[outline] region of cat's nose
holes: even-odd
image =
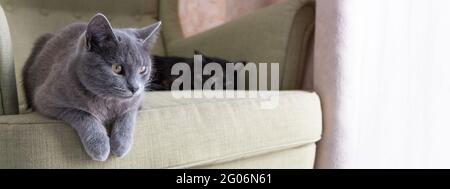
[[[139,90],[139,87],[135,86],[129,86],[129,90],[134,94],[135,93]]]

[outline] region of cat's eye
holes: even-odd
[[[122,70],[122,66],[118,64],[113,64],[112,67],[112,71],[117,74],[121,74]]]
[[[142,66],[139,70],[139,73],[142,74],[146,73],[147,69],[147,67],[146,66]]]

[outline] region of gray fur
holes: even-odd
[[[123,157],[129,152],[133,141],[133,130],[138,108],[142,103],[145,84],[149,77],[151,70],[151,60],[148,52],[156,39],[160,26],[160,22],[141,29],[112,29],[106,17],[101,14],[96,14],[88,24],[82,23],[72,24],[53,34],[46,34],[37,41],[32,53],[27,61],[23,71],[25,92],[29,102],[35,110],[46,116],[64,121],[76,130],[87,153],[93,160],[104,161],[108,158],[110,151],[116,156]],[[125,72],[121,75],[114,73],[111,68],[113,64],[120,64]],[[147,66],[147,71],[141,75],[138,71],[143,66]],[[106,129],[111,126],[111,133],[110,138]]]

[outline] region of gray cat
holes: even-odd
[[[76,130],[87,153],[93,160],[105,161],[111,153],[118,157],[123,157],[128,153],[133,142],[133,130],[138,109],[143,99],[143,92],[151,71],[151,61],[149,51],[157,37],[161,23],[159,22],[141,29],[113,29],[105,16],[97,13],[88,24],[82,23],[76,23],[68,26],[55,34],[46,34],[38,39],[32,52],[23,69],[23,75],[24,87],[27,99],[32,108],[46,116],[64,121]],[[111,131],[108,136],[109,126]]]

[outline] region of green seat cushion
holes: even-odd
[[[260,106],[267,99],[259,98],[225,99],[174,99],[170,92],[158,92],[146,94],[144,105],[138,116],[135,133],[135,141],[132,149],[128,155],[122,159],[111,157],[105,162],[96,162],[91,160],[84,151],[78,137],[73,129],[59,121],[51,120],[34,113],[20,115],[4,116],[0,120],[0,168],[174,168],[203,167],[214,164],[219,164],[290,149],[297,149],[303,146],[309,146],[307,151],[301,150],[302,157],[281,157],[286,159],[308,160],[308,165],[303,167],[312,168],[315,150],[314,143],[320,139],[321,133],[321,117],[320,102],[318,96],[314,93],[293,91],[279,93],[279,104],[276,108],[262,110]],[[269,166],[251,164],[244,161],[243,163],[254,168],[260,168]],[[280,158],[274,158],[278,162],[269,167],[282,167]],[[267,162],[271,156],[262,157],[259,162]]]

